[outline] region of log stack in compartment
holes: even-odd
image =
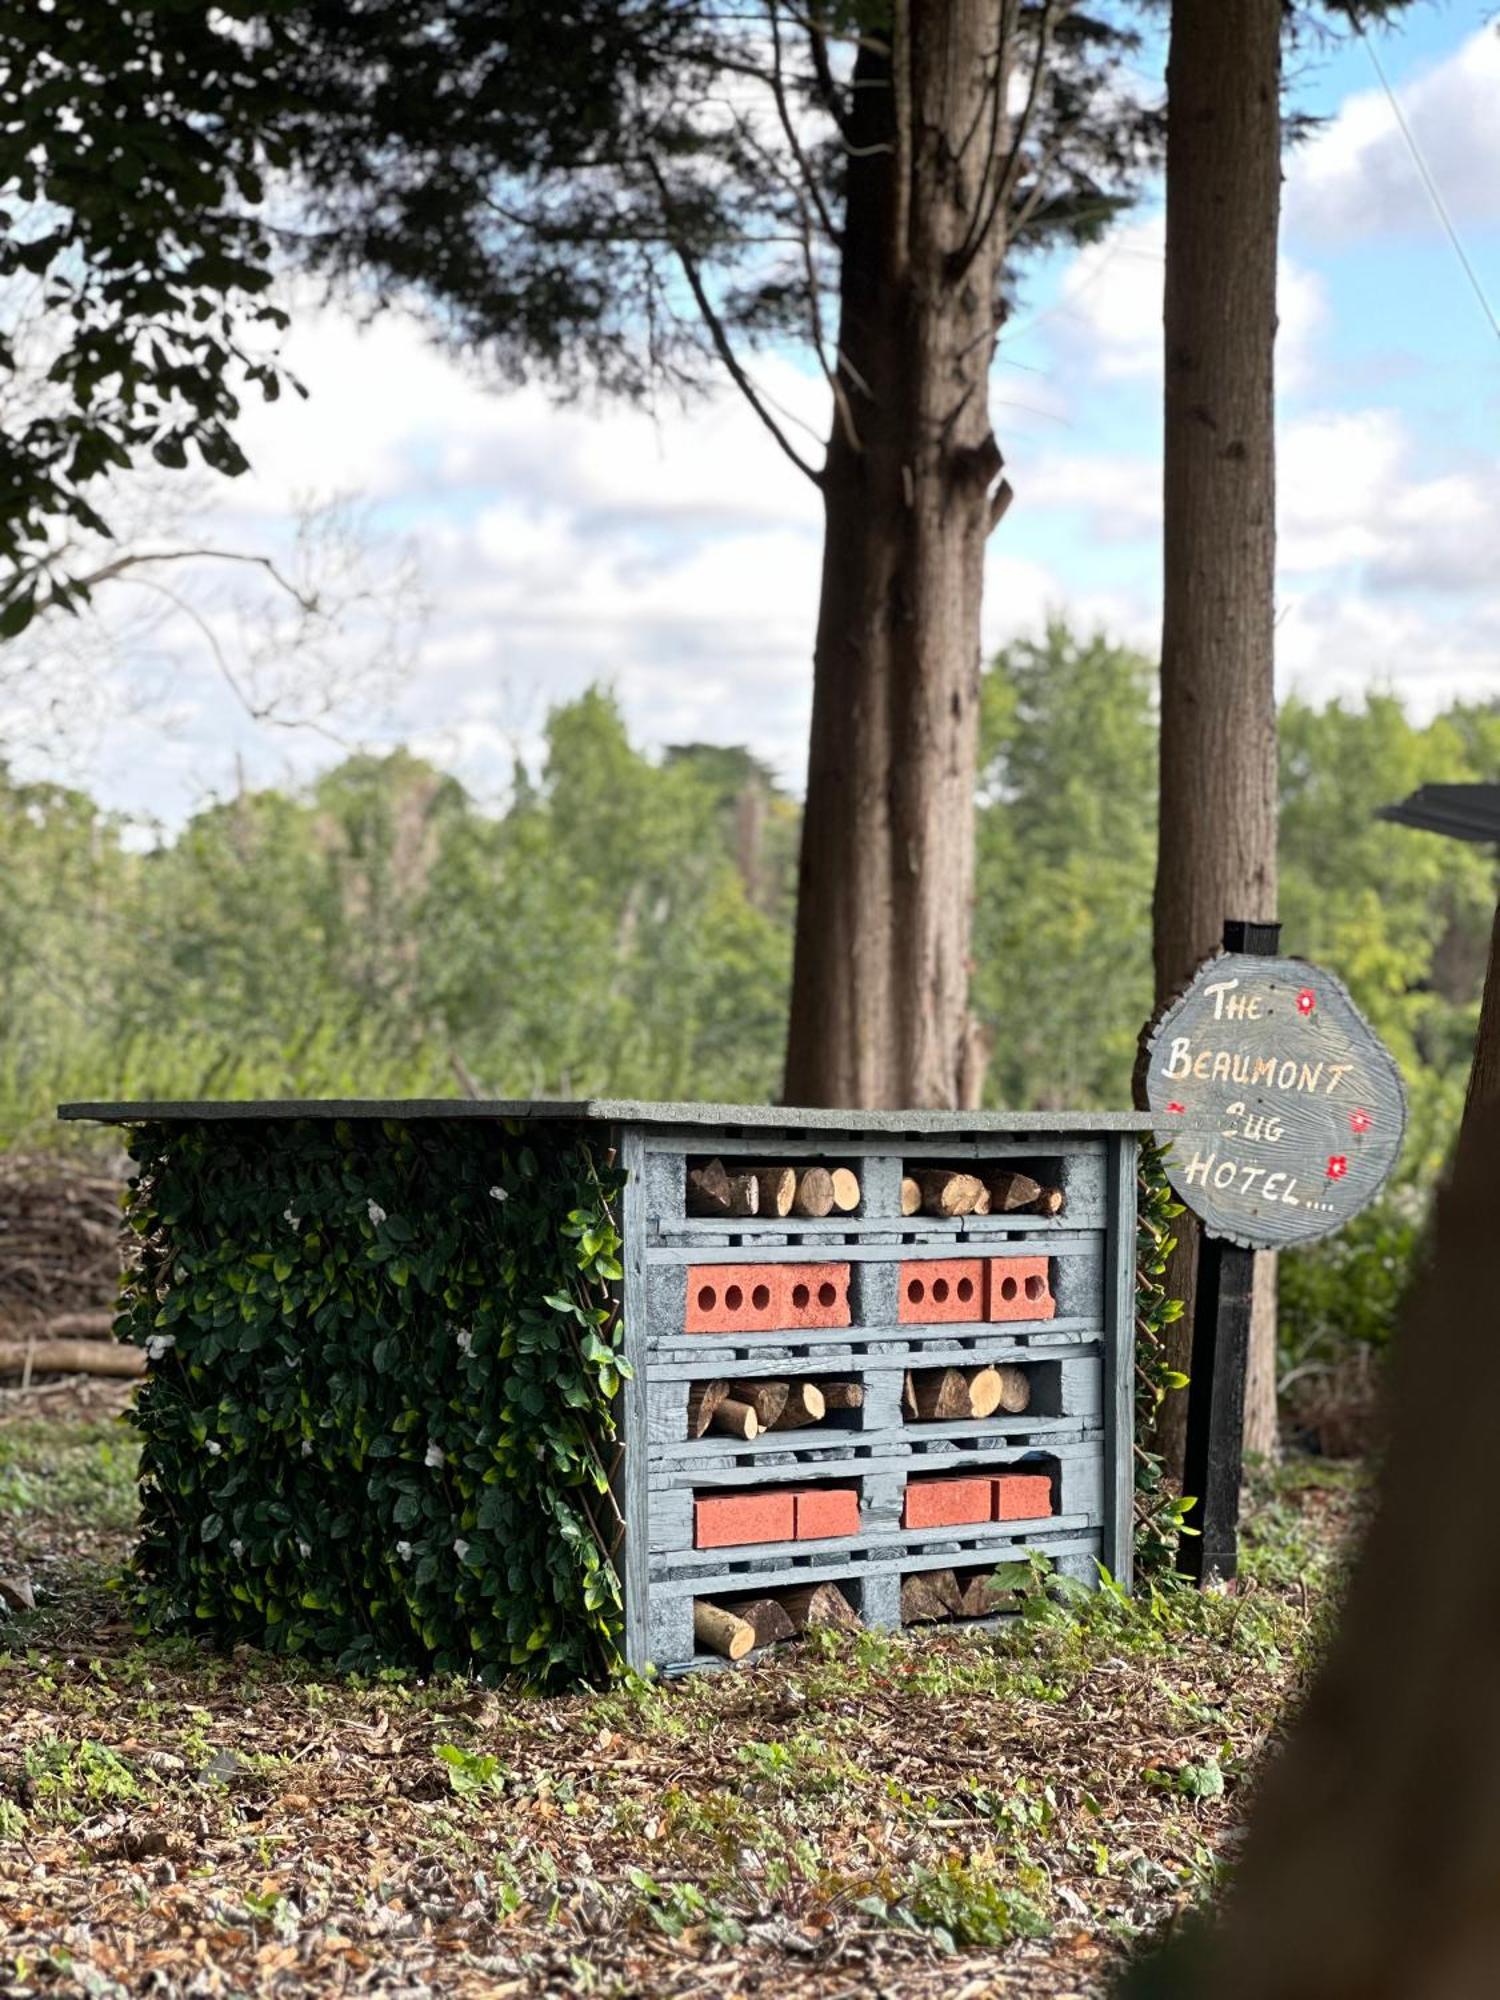
[[[813,1629],[860,1630],[861,1620],[841,1587],[826,1582],[782,1589],[729,1605],[705,1599],[694,1600],[694,1635],[700,1648],[736,1662],[751,1652]]]
[[[1016,1415],[1028,1409],[1031,1395],[1030,1381],[1025,1369],[1011,1365],[989,1364],[970,1368],[948,1367],[924,1370],[908,1370],[904,1378],[902,1408],[908,1422],[946,1422],[989,1418],[999,1411]]]
[[[750,1441],[765,1433],[791,1431],[823,1424],[831,1411],[860,1410],[864,1400],[863,1384],[849,1380],[824,1381],[778,1378],[757,1378],[742,1380],[715,1380],[691,1385],[687,1400],[687,1425],[689,1438],[698,1439],[711,1432]]]
[[[858,1210],[863,1194],[858,1176],[851,1168],[810,1165],[801,1169],[788,1165],[755,1166],[730,1172],[719,1157],[687,1170],[686,1207],[690,1216],[727,1220],[804,1218],[818,1221],[833,1215],[852,1215]]]
[[[903,1177],[901,1185],[901,1210],[904,1217],[925,1215],[947,1220],[978,1216],[1032,1213],[1055,1217],[1065,1209],[1063,1189],[1045,1185],[1018,1171],[989,1171],[984,1178],[961,1169],[923,1169]]]

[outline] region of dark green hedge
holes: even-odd
[[[152,1356],[133,1416],[142,1437],[142,1534],[131,1570],[138,1611],[149,1626],[331,1659],[352,1670],[395,1664],[560,1685],[610,1674],[620,1665],[621,1595],[613,1560],[621,1525],[610,1487],[623,1360],[610,1286],[619,1273],[615,1199],[622,1180],[579,1129],[455,1122],[248,1123],[142,1127],[134,1136],[129,1219],[142,1244],[117,1331]]]

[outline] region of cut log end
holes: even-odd
[[[1020,1172],[1006,1171],[989,1175],[987,1183],[993,1213],[1010,1213],[1031,1207],[1042,1193],[1041,1185],[1033,1178]]]
[[[761,1433],[763,1426],[754,1407],[747,1403],[730,1398],[722,1401],[714,1411],[711,1419],[712,1429],[752,1442]]]
[[[805,1170],[798,1179],[791,1212],[808,1219],[824,1219],[832,1212],[835,1202],[832,1176],[826,1168],[815,1166]]]
[[[922,1211],[944,1219],[953,1219],[974,1213],[977,1205],[984,1194],[984,1184],[975,1176],[962,1172],[946,1170],[927,1170],[919,1175]]]
[[[797,1187],[796,1170],[789,1166],[753,1169],[759,1195],[759,1212],[763,1215],[785,1217],[791,1210]]]
[[[829,1582],[780,1591],[777,1598],[796,1632],[817,1629],[836,1629],[852,1631],[861,1629],[861,1619],[840,1588]]]
[[[914,1177],[904,1176],[901,1183],[901,1212],[903,1216],[911,1216],[917,1214],[922,1206],[922,1189],[920,1184]]]
[[[699,1646],[734,1662],[743,1658],[756,1646],[755,1627],[744,1618],[710,1601],[698,1599],[694,1601],[693,1618],[695,1640]]]
[[[815,1383],[799,1382],[792,1385],[781,1409],[770,1428],[787,1430],[820,1423],[826,1415],[826,1402],[822,1391]]]
[[[792,1638],[796,1629],[784,1606],[774,1597],[769,1596],[734,1605],[734,1614],[752,1627],[755,1649]]]
[[[952,1570],[911,1573],[901,1580],[901,1614],[903,1624],[936,1622],[962,1615],[963,1595]]]
[[[730,1384],[726,1381],[717,1380],[695,1384],[690,1388],[688,1398],[688,1433],[690,1438],[700,1438],[706,1433],[716,1413],[730,1395]]]
[[[753,1412],[761,1429],[769,1429],[775,1425],[786,1407],[791,1390],[791,1384],[785,1379],[756,1379],[732,1382],[730,1395],[737,1403],[748,1406]]]
[[[861,1196],[861,1186],[857,1175],[849,1168],[836,1168],[831,1171],[830,1178],[833,1195],[833,1206],[839,1213],[851,1214],[859,1207]]]

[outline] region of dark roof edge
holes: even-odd
[[[911,1133],[1148,1131],[1152,1125],[1150,1114],[1136,1111],[975,1111],[866,1110],[701,1103],[662,1103],[625,1099],[545,1100],[477,1100],[451,1099],[72,1102],[58,1106],[60,1120],[120,1124],[312,1119],[525,1119],[626,1124]]]

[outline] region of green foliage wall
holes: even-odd
[[[142,1248],[117,1330],[153,1359],[132,1419],[142,1436],[142,1533],[132,1568],[136,1606],[149,1626],[336,1660],[347,1669],[389,1663],[562,1685],[610,1673],[619,1662],[622,1600],[613,1561],[620,1521],[610,1487],[623,1360],[609,1286],[620,1274],[614,1204],[620,1180],[581,1129],[454,1122],[238,1123],[144,1127],[134,1133],[129,1219]]]

